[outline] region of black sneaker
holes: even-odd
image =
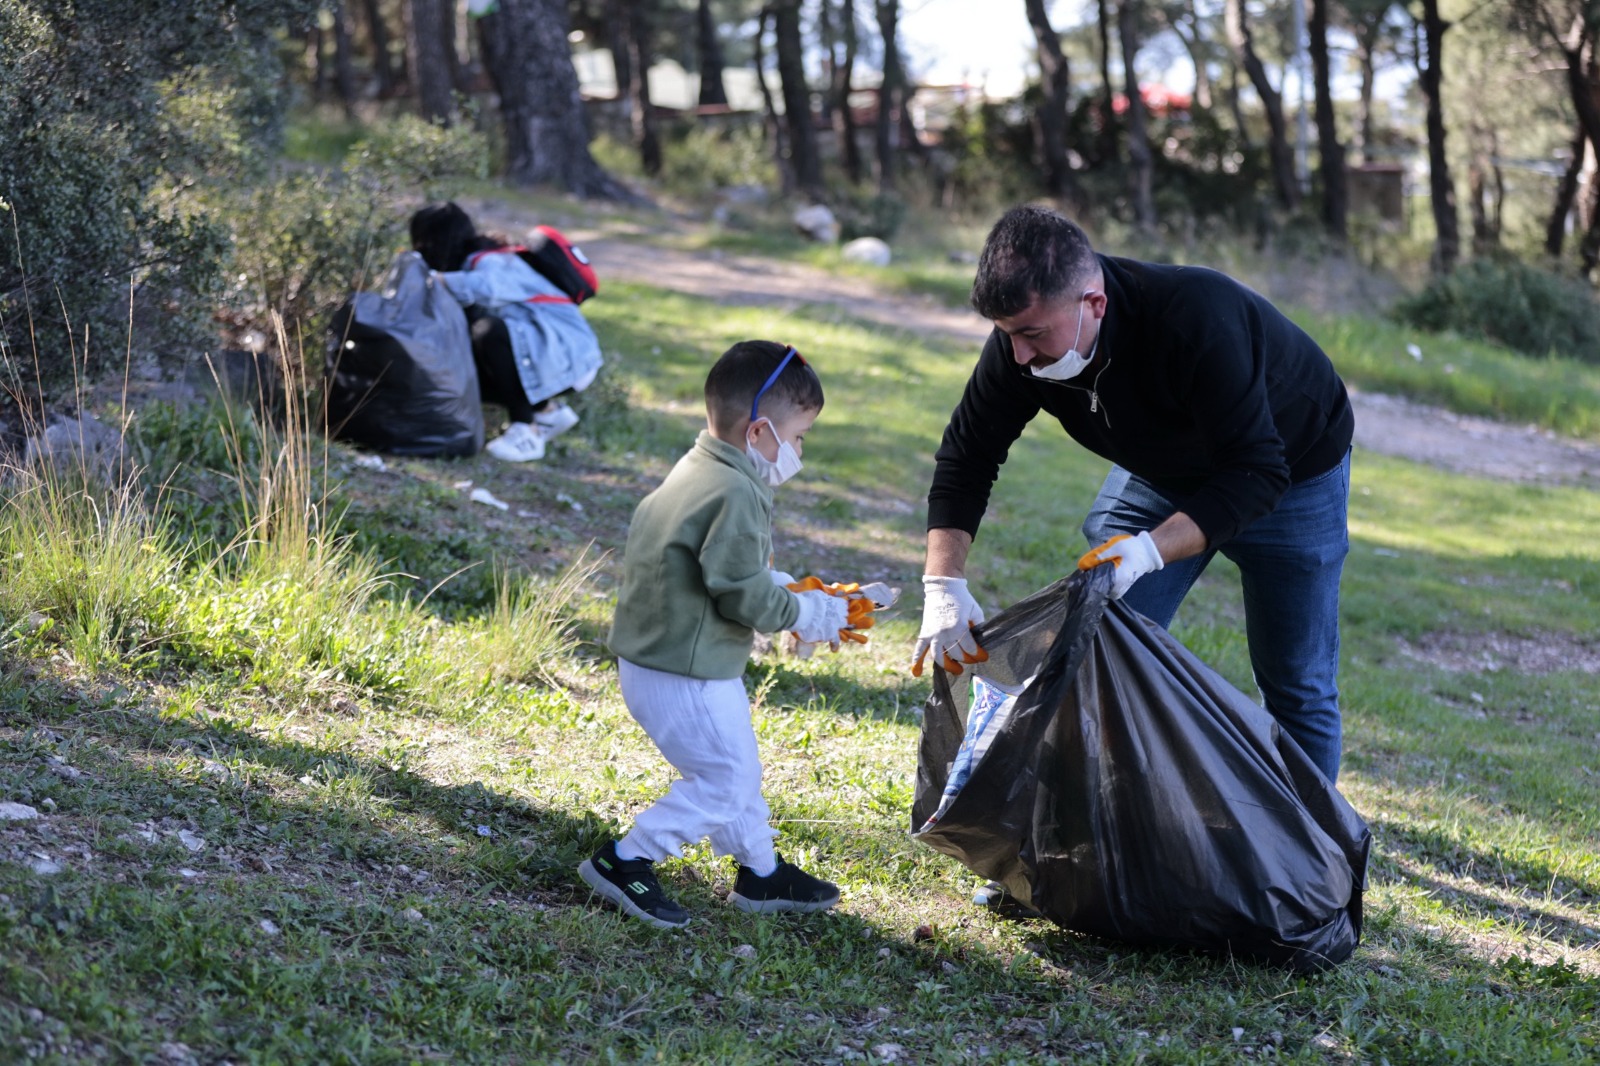
[[[681,928],[689,923],[689,914],[665,893],[653,871],[653,862],[646,859],[622,860],[617,854],[615,841],[609,841],[592,858],[581,863],[578,869],[580,877],[596,892],[626,914],[658,928]]]
[[[756,913],[789,912],[810,913],[829,909],[839,901],[840,894],[836,885],[806,873],[798,867],[780,858],[773,873],[765,877],[756,876],[750,868],[740,865],[733,890],[728,897],[729,902],[739,910]]]

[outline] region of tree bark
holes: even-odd
[[[823,196],[820,160],[811,109],[811,93],[805,77],[803,53],[804,48],[800,20],[800,0],[776,0],[774,7],[775,48],[782,96],[785,102],[785,121],[788,131],[790,155],[798,188],[807,195],[819,198]]]
[[[454,82],[448,44],[451,19],[445,8],[444,0],[411,0],[409,10],[408,49],[420,114],[427,120],[449,126],[454,120]]]
[[[1472,246],[1475,255],[1485,255],[1500,247],[1504,193],[1503,175],[1496,160],[1498,135],[1493,127],[1475,122],[1469,125],[1468,134],[1470,149],[1468,170],[1469,214],[1472,230]]]
[[[864,168],[855,119],[850,102],[853,80],[853,72],[859,45],[854,0],[843,0],[840,15],[843,59],[834,66],[835,124],[841,147],[841,156],[847,178],[853,184],[859,184],[863,178]]]
[[[1583,125],[1580,121],[1576,126],[1571,147],[1571,158],[1556,191],[1555,202],[1547,222],[1544,246],[1546,254],[1554,260],[1559,260],[1563,249],[1567,221],[1573,209],[1588,144],[1588,135]]]
[[[1102,91],[1101,121],[1097,143],[1097,159],[1104,164],[1117,158],[1118,122],[1114,107],[1115,92],[1111,72],[1111,53],[1110,30],[1112,19],[1107,0],[1097,0],[1097,26],[1099,38],[1099,68]]]
[[[1426,100],[1426,125],[1430,171],[1430,199],[1437,232],[1433,266],[1439,274],[1449,274],[1459,260],[1460,248],[1459,220],[1447,153],[1442,97],[1442,41],[1449,24],[1440,17],[1438,0],[1422,0],[1422,18],[1417,24],[1417,30],[1422,35],[1417,52],[1419,86]]]
[[[709,0],[698,0],[697,11],[697,47],[700,69],[700,78],[698,102],[701,106],[727,105],[728,101],[723,78],[724,60],[715,17]]]
[[[398,83],[404,76],[403,70],[397,72],[390,48],[390,34],[381,9],[381,0],[363,0],[363,6],[369,36],[374,55],[374,70],[378,80],[379,96],[386,97],[393,95],[398,87]]]
[[[1194,104],[1197,109],[1210,112],[1214,103],[1211,79],[1206,58],[1206,40],[1202,27],[1203,23],[1196,9],[1194,0],[1185,0],[1178,17],[1169,18],[1170,27],[1183,43],[1190,57],[1194,73]]]
[[[1243,0],[1225,0],[1225,23],[1230,47],[1238,64],[1245,72],[1262,103],[1269,130],[1268,152],[1275,188],[1280,205],[1290,211],[1297,209],[1300,202],[1300,190],[1295,171],[1293,152],[1290,145],[1281,94],[1271,85],[1264,66],[1255,51],[1252,32],[1246,18]]]
[[[1148,137],[1146,116],[1134,60],[1139,49],[1138,30],[1138,0],[1121,0],[1118,9],[1118,28],[1124,67],[1124,92],[1127,100],[1126,121],[1130,167],[1130,190],[1136,223],[1143,229],[1153,230],[1157,221],[1153,197],[1153,155]]]
[[[648,72],[654,60],[654,18],[656,14],[656,0],[612,0],[612,46],[614,66],[618,73],[618,97],[624,98],[624,69],[626,69],[626,109],[632,142],[639,155],[642,172],[653,177],[662,170],[662,153],[649,86]]]
[[[1343,245],[1348,235],[1348,197],[1344,149],[1338,138],[1337,122],[1331,92],[1331,68],[1327,36],[1330,0],[1309,0],[1308,45],[1313,67],[1314,111],[1318,134],[1319,165],[1322,187],[1322,220],[1325,230],[1337,242]]]
[[[776,112],[775,103],[766,79],[764,41],[768,22],[773,16],[772,8],[765,6],[759,11],[756,34],[753,42],[755,67],[766,118],[766,129],[771,131],[774,156],[780,178],[781,189],[786,196],[794,191],[796,180],[788,147],[788,140],[784,126]]]
[[[1355,124],[1355,155],[1358,162],[1365,163],[1371,161],[1371,147],[1373,143],[1373,105],[1375,86],[1376,49],[1381,27],[1381,22],[1361,23],[1356,31],[1358,61],[1360,77],[1357,112]]]
[[[508,177],[521,185],[556,184],[581,197],[634,201],[638,198],[596,164],[589,150],[589,133],[568,42],[568,13],[564,0],[499,0],[498,10],[479,19],[480,44],[485,63],[497,91],[506,138]]]
[[[889,192],[896,187],[895,122],[898,109],[896,99],[902,88],[897,33],[897,25],[899,14],[899,0],[876,0],[876,15],[883,47],[883,76],[880,84],[876,128],[876,150],[878,163],[880,191]]]
[[[333,26],[335,65],[335,84],[346,117],[354,119],[357,89],[354,66],[353,47],[347,11],[343,2],[339,0],[332,5],[330,12]]]
[[[1255,144],[1241,106],[1239,79],[1239,63],[1230,55],[1228,66],[1228,79],[1225,91],[1228,106],[1238,131],[1241,145],[1247,153],[1254,153]]]
[[[1042,96],[1036,114],[1042,168],[1048,193],[1058,198],[1077,200],[1075,184],[1068,158],[1067,135],[1068,112],[1071,82],[1068,62],[1061,48],[1059,37],[1050,23],[1044,0],[1025,0],[1027,17],[1035,38],[1037,59],[1040,68]]]

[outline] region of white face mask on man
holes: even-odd
[[[746,453],[754,465],[758,476],[768,485],[775,488],[787,481],[802,469],[802,462],[798,454],[790,443],[779,436],[775,425],[768,418],[762,418],[751,425],[751,432],[759,432],[758,425],[765,423],[778,441],[777,459],[768,459],[755,445],[752,437],[747,436]]]
[[[1078,323],[1072,347],[1055,362],[1045,367],[1029,366],[1030,373],[1037,378],[1055,381],[1064,381],[1078,376],[1092,360],[1099,336],[1087,355],[1076,351],[1076,345],[1081,336],[1084,308],[1088,297],[1094,294],[1094,290],[1086,290],[1080,295]]]

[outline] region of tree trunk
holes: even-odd
[[[766,116],[766,129],[771,131],[774,156],[779,174],[782,192],[787,195],[794,191],[796,179],[791,163],[785,128],[776,111],[775,103],[765,77],[765,59],[764,42],[767,24],[773,13],[771,7],[763,7],[758,14],[757,29],[753,44],[755,69]]]
[[[1194,74],[1194,105],[1199,110],[1210,111],[1214,103],[1212,85],[1206,57],[1206,42],[1200,17],[1195,9],[1193,0],[1188,0],[1182,10],[1183,18],[1170,19],[1170,27],[1183,44],[1190,58]],[[1185,33],[1185,22],[1193,28]]]
[[[1468,133],[1470,149],[1468,171],[1469,201],[1469,215],[1472,228],[1472,243],[1474,255],[1485,255],[1500,247],[1504,188],[1503,175],[1496,160],[1498,136],[1495,129],[1477,122],[1469,124]]]
[[[1074,180],[1068,159],[1067,138],[1068,109],[1071,83],[1068,62],[1061,48],[1059,37],[1050,24],[1044,0],[1025,0],[1027,17],[1035,38],[1037,60],[1040,66],[1042,97],[1036,112],[1042,168],[1047,190],[1054,197],[1075,200]]]
[[[843,166],[848,180],[853,184],[859,184],[863,178],[864,168],[853,111],[850,102],[853,79],[853,71],[859,44],[856,23],[854,0],[843,0],[841,12],[841,36],[843,47],[843,60],[834,69],[835,122],[840,143]]]
[[[483,59],[499,96],[500,113],[506,132],[507,176],[521,185],[556,184],[579,196],[634,201],[636,197],[598,166],[588,149],[589,134],[568,41],[568,14],[565,0],[499,0],[498,9],[478,20]]]
[[[811,109],[811,93],[805,75],[800,13],[801,0],[776,0],[774,7],[775,48],[782,96],[785,102],[785,120],[788,131],[791,159],[798,188],[805,194],[821,199],[824,192],[821,175],[820,160]]]
[[[1572,212],[1582,170],[1589,138],[1581,122],[1576,125],[1571,148],[1571,158],[1556,191],[1555,202],[1547,222],[1544,246],[1546,254],[1554,260],[1559,260],[1562,252],[1568,217]]]
[[[411,0],[409,9],[408,50],[420,114],[427,120],[449,126],[454,118],[454,84],[448,42],[448,25],[451,21],[443,0]]]
[[[723,76],[724,60],[716,23],[710,0],[698,0],[697,11],[697,47],[700,69],[698,103],[702,106],[728,105]]]
[[[1355,125],[1355,155],[1358,162],[1363,163],[1371,162],[1371,150],[1373,143],[1373,104],[1375,88],[1375,56],[1381,23],[1375,22],[1360,24],[1357,33],[1357,51],[1360,74],[1360,84]]]
[[[396,71],[390,44],[390,34],[381,9],[381,0],[363,0],[366,23],[374,57],[374,70],[378,80],[379,95],[386,98],[394,94],[399,80],[404,77],[404,71]]]
[[[1313,67],[1314,111],[1318,134],[1319,168],[1322,185],[1322,220],[1325,230],[1337,243],[1344,244],[1348,234],[1348,198],[1344,150],[1338,138],[1337,122],[1331,92],[1331,73],[1327,34],[1329,22],[1329,0],[1309,0],[1308,45]]]
[[[1449,274],[1458,261],[1460,252],[1459,221],[1446,147],[1446,131],[1443,114],[1442,91],[1442,39],[1449,25],[1439,15],[1438,0],[1422,0],[1423,19],[1416,25],[1423,38],[1417,51],[1419,86],[1426,100],[1426,124],[1430,170],[1430,199],[1437,233],[1433,267],[1440,274]]]
[[[332,5],[331,16],[333,27],[335,62],[335,84],[346,118],[355,118],[355,107],[357,90],[354,66],[353,47],[347,11],[343,2],[340,0]]]
[[[1263,65],[1254,48],[1252,32],[1246,18],[1243,0],[1225,0],[1225,23],[1230,47],[1238,64],[1245,72],[1262,103],[1269,127],[1268,152],[1276,191],[1280,205],[1290,211],[1297,209],[1300,202],[1300,188],[1296,176],[1293,152],[1289,141],[1281,94],[1273,88]]]
[[[614,0],[611,4],[611,44],[614,66],[617,72],[618,98],[623,105],[629,124],[631,141],[639,154],[642,171],[651,177],[659,174],[662,167],[662,154],[649,87],[648,71],[654,60],[654,32],[655,0]]]
[[[892,191],[896,184],[895,134],[896,99],[901,89],[897,27],[899,12],[899,0],[876,0],[876,15],[883,47],[883,76],[880,84],[876,128],[876,145],[880,191]]]
[[[1097,143],[1097,157],[1100,162],[1107,163],[1117,159],[1118,122],[1114,107],[1115,92],[1111,72],[1111,48],[1110,37],[1111,15],[1107,0],[1097,0],[1097,26],[1099,38],[1099,63],[1102,92],[1101,111],[1101,121]]]
[[[1225,92],[1229,109],[1237,128],[1241,144],[1246,153],[1254,153],[1255,144],[1241,106],[1239,79],[1239,63],[1231,56],[1228,65],[1228,78]]]
[[[1153,230],[1157,222],[1153,196],[1153,155],[1148,137],[1146,116],[1134,60],[1139,49],[1137,33],[1139,13],[1138,0],[1121,0],[1118,10],[1118,27],[1124,67],[1124,91],[1127,101],[1126,120],[1131,186],[1130,190],[1136,223],[1143,229]]]

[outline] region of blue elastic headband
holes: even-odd
[[[774,384],[792,359],[798,359],[802,365],[806,365],[806,361],[794,347],[788,346],[784,356],[776,368],[757,392],[753,400],[750,419],[753,423],[757,419],[760,399]]]

